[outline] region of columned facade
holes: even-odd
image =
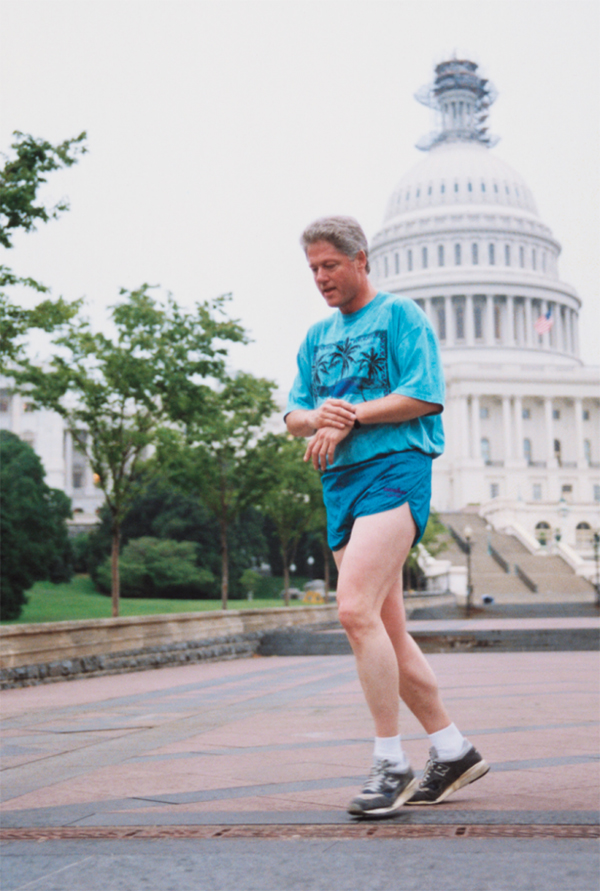
[[[447,114],[441,112],[448,84],[452,85],[452,102],[481,103],[482,114],[495,98],[492,86],[478,75],[476,64],[455,60],[437,66],[435,83],[416,94],[418,99],[436,110],[441,126],[418,145],[428,154],[400,180],[388,203],[383,226],[373,239],[369,257],[378,288],[414,299],[428,317],[440,341],[447,380],[447,402],[444,415],[447,445],[445,454],[434,462],[434,507],[445,512],[474,505],[494,523],[501,501],[503,522],[508,518],[534,536],[536,524],[545,522],[574,548],[582,543],[581,524],[592,529],[600,527],[600,376],[598,368],[585,367],[579,358],[578,321],[581,301],[573,288],[559,279],[560,244],[539,216],[532,194],[521,176],[492,153],[493,140],[479,125],[477,114],[449,127]]]

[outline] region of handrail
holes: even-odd
[[[490,543],[488,546],[488,553],[504,571],[506,573],[510,573],[510,565],[494,547]]]
[[[451,525],[447,525],[446,527],[455,541],[458,546],[463,553],[468,554],[470,549],[470,543],[465,540]]]
[[[515,564],[514,569],[515,569],[515,573],[519,578],[532,593],[538,593],[538,587],[536,583],[522,570],[518,564]]]

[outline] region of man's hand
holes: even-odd
[[[340,430],[352,428],[356,417],[355,408],[352,404],[340,399],[329,399],[311,412],[311,424],[316,431],[326,427],[332,427]]]
[[[352,428],[351,426],[347,426],[342,429],[334,427],[323,427],[318,430],[316,434],[309,442],[304,457],[305,462],[312,460],[315,469],[325,471],[328,465],[333,463],[335,452],[337,445],[346,438]]]

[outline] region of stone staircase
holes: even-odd
[[[593,585],[582,577],[576,575],[568,564],[558,556],[548,554],[538,555],[531,554],[514,536],[492,530],[488,531],[486,522],[477,513],[465,511],[441,514],[440,518],[447,527],[451,527],[464,538],[464,528],[469,525],[472,530],[471,566],[474,602],[479,602],[484,595],[493,597],[496,602],[505,603],[544,601],[563,602],[567,601],[590,602],[596,597]],[[449,532],[445,539],[449,547],[438,557],[451,560],[454,565],[466,565],[468,559]],[[515,571],[515,564],[519,567],[526,578],[538,588],[535,593]],[[508,573],[489,552],[488,545],[509,568]]]

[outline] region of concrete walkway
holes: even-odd
[[[392,821],[354,824],[345,805],[361,785],[371,758],[371,725],[350,656],[256,658],[67,682],[3,692],[2,818],[4,846],[2,891],[92,891],[198,889],[282,891],[301,887],[307,891],[355,887],[356,870],[371,868],[366,888],[466,889],[596,891],[599,879],[597,837],[599,794],[598,769],[598,714],[599,654],[595,652],[442,653],[429,655],[454,720],[491,763],[492,772],[436,808],[406,808]],[[403,743],[419,773],[427,757],[427,740],[412,714],[402,711]]]

